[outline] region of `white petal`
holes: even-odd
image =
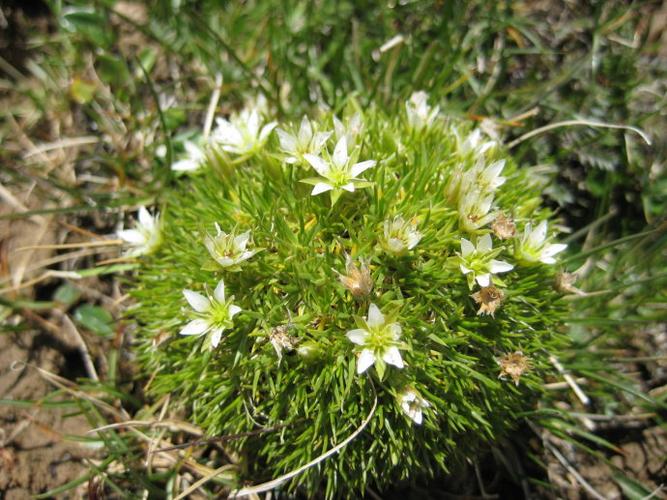
[[[355,344],[360,345],[364,345],[366,340],[368,336],[368,331],[361,329],[356,329],[347,331],[346,336],[349,340]]]
[[[345,135],[345,128],[342,122],[335,116],[333,118],[334,128],[336,136],[337,137],[341,137]]]
[[[191,290],[185,289],[182,293],[190,305],[195,311],[200,312],[205,312],[209,310],[210,306],[210,302],[208,298],[199,293],[195,292]]]
[[[547,221],[543,221],[533,230],[528,239],[530,246],[534,247],[538,247],[545,241],[547,232]]]
[[[200,165],[199,162],[192,159],[184,159],[174,162],[171,166],[171,170],[176,171],[194,171],[198,169]]]
[[[277,125],[277,122],[270,122],[262,127],[261,131],[258,138],[259,142],[263,142],[268,138],[270,134]]]
[[[317,195],[327,191],[333,190],[333,186],[323,182],[318,182],[314,187],[312,191],[311,190],[311,195]]]
[[[237,250],[245,250],[246,247],[250,237],[250,231],[247,231],[239,235],[234,238],[234,244]]]
[[[354,183],[349,183],[344,185],[340,188],[349,192],[353,192],[355,191],[355,187]]]
[[[368,349],[364,349],[359,356],[357,362],[357,374],[360,374],[364,372],[371,366],[374,364],[376,359],[373,351]]]
[[[460,263],[460,268],[463,274],[467,274],[471,272],[472,270],[466,267],[465,265],[461,264]]]
[[[331,135],[333,133],[330,131],[328,132],[319,132],[315,134],[311,142],[310,146],[311,152],[315,152],[318,153]]]
[[[563,251],[567,248],[567,244],[551,244],[542,250],[541,257],[551,257]]]
[[[260,126],[260,118],[259,113],[254,108],[250,113],[247,120],[246,124],[249,135],[254,138],[257,138]]]
[[[397,323],[393,323],[389,325],[389,329],[393,339],[397,341],[400,337],[402,332],[402,330],[401,326]]]
[[[490,263],[489,269],[491,273],[500,273],[507,272],[513,269],[513,265],[503,261],[492,259]]]
[[[556,263],[556,259],[553,257],[548,256],[544,256],[539,259],[542,263],[547,264],[554,264]]]
[[[212,138],[215,141],[228,145],[240,145],[243,141],[242,136],[236,127],[234,127],[228,120],[221,118],[216,119],[217,126],[213,133]]]
[[[297,141],[295,137],[291,134],[284,131],[278,128],[276,131],[279,140],[280,146],[284,151],[291,152],[295,152],[297,149]]]
[[[403,368],[404,366],[402,358],[399,350],[397,346],[392,346],[387,349],[383,354],[383,360],[387,363],[395,366],[398,368]]]
[[[236,260],[228,257],[219,257],[221,256],[213,255],[214,259],[223,267],[227,267],[231,266],[236,263]]]
[[[201,148],[197,146],[194,142],[190,141],[186,141],[184,144],[185,149],[189,156],[194,160],[198,160],[203,158],[204,154]]]
[[[309,143],[313,135],[312,126],[309,119],[304,115],[301,122],[298,134],[298,140],[300,144],[305,145]]]
[[[225,302],[225,286],[224,281],[222,278],[217,285],[214,291],[214,297],[218,302],[223,303]]]
[[[422,423],[422,413],[421,409],[415,409],[411,411],[410,417],[417,425],[421,425]]]
[[[242,311],[242,310],[239,306],[231,304],[228,309],[229,317],[232,318],[236,315]]]
[[[209,330],[210,326],[207,320],[203,319],[194,319],[187,324],[180,330],[179,335],[201,335]]]
[[[346,164],[348,159],[347,146],[347,140],[344,135],[338,142],[335,147],[333,155],[333,163],[339,168],[343,168]]]
[[[490,234],[485,234],[479,238],[477,242],[477,251],[481,253],[486,253],[492,250],[492,242]]]
[[[327,177],[331,170],[328,163],[318,156],[313,155],[308,153],[303,156],[309,164],[323,177]]]
[[[490,282],[490,274],[482,274],[484,275],[480,275],[476,276],[476,280],[481,287],[485,287],[489,286]]]
[[[138,215],[139,223],[143,226],[147,228],[152,228],[154,225],[154,220],[146,208],[142,206],[139,208]]]
[[[407,237],[408,245],[408,249],[410,250],[412,249],[418,244],[422,237],[421,233],[417,231],[410,231],[408,234],[408,239]]]
[[[374,327],[383,325],[385,321],[384,315],[383,315],[378,307],[374,303],[370,303],[367,321],[368,326],[372,328]]]
[[[486,169],[485,176],[489,181],[499,176],[505,165],[506,161],[504,160],[500,160],[493,163]]]
[[[359,162],[352,166],[350,170],[352,177],[358,177],[360,174],[376,165],[376,160],[366,160],[368,161]]]
[[[465,257],[475,252],[475,248],[472,243],[468,240],[464,238],[461,238],[461,252],[463,257]]]
[[[497,144],[493,141],[487,141],[479,147],[479,154],[483,154],[492,148]]]
[[[257,250],[252,250],[250,251],[246,251],[236,260],[241,261],[243,261],[248,259],[255,255],[257,252]]]
[[[223,328],[215,328],[212,333],[211,340],[211,345],[214,349],[215,348],[219,345],[221,338],[222,334],[224,330]]]
[[[122,230],[117,232],[118,237],[130,244],[136,245],[140,245],[146,243],[146,239],[144,235],[139,231],[135,229],[128,230]]]
[[[415,401],[415,400],[417,396],[415,392],[411,390],[407,390],[402,396],[402,401],[405,403],[409,403]],[[407,404],[403,407],[405,408],[409,408],[410,406],[411,405]]]

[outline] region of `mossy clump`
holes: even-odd
[[[144,260],[133,287],[138,358],[149,379],[148,392],[157,397],[168,393],[210,437],[267,430],[229,443],[241,456],[240,480],[258,482],[295,470],[348,438],[371,416],[363,430],[340,451],[285,484],[310,494],[323,487],[327,496],[356,495],[371,485],[382,490],[394,481],[435,473],[474,455],[479,446],[510,430],[521,412],[532,409],[550,370],[548,357],[563,347],[560,329],[565,308],[554,289],[554,255],[564,247],[548,243],[547,210],[541,206],[541,188],[526,169],[519,169],[500,144],[466,123],[443,115],[418,92],[405,105],[392,110],[351,108],[338,119],[325,110],[294,124],[270,122],[261,107],[250,107],[220,122],[205,146],[188,143],[189,163],[181,161],[177,170],[186,171],[164,197],[161,212],[162,246]]]

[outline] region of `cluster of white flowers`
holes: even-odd
[[[359,139],[365,126],[358,113],[344,123],[333,116],[333,130],[325,130],[304,115],[298,127],[276,128],[276,122],[265,122],[261,104],[245,108],[227,119],[219,118],[208,144],[203,147],[194,142],[185,142],[187,156],[171,165],[175,171],[192,172],[206,163],[208,147],[215,147],[226,153],[243,156],[257,153],[268,141],[271,133],[275,128],[284,163],[314,169],[319,176],[300,180],[313,186],[312,196],[330,191],[332,206],[343,192],[351,192],[372,184],[359,176],[377,165],[375,160],[357,161],[361,150]],[[504,247],[494,249],[491,235],[484,228],[496,218],[492,211],[495,194],[507,179],[501,176],[506,160],[489,161],[488,155],[498,146],[494,140],[483,140],[481,131],[477,129],[457,142],[461,165],[472,164],[471,168],[458,167],[452,174],[446,189],[448,198],[458,209],[460,229],[473,234],[472,240],[461,238],[457,262],[471,290],[478,284],[486,294],[474,293],[475,301],[482,304],[480,311],[492,315],[505,295],[493,285],[503,283],[496,275],[514,270],[514,264],[497,259]],[[357,328],[347,331],[346,336],[355,346],[357,375],[373,367],[381,380],[389,365],[402,370],[405,366],[401,351],[410,347],[402,341],[402,326],[386,316],[371,301],[366,318],[357,318]],[[211,296],[185,289],[183,295],[192,309],[193,318],[179,331],[182,336],[206,336],[205,347],[214,348],[218,346],[225,330],[232,328],[234,318],[242,309],[225,296],[225,283],[221,278]],[[546,221],[540,222],[534,230],[528,222],[522,234],[516,236],[514,222],[502,215],[494,231],[501,239],[513,239],[515,261],[522,265],[553,264],[555,255],[565,249],[566,245],[548,243]],[[225,271],[237,271],[261,249],[252,249],[251,231],[226,233],[215,223],[216,233],[204,235],[204,244],[213,260]],[[379,240],[380,246],[387,254],[403,257],[416,247],[423,237],[416,220],[398,215],[385,221]],[[135,228],[117,233],[129,246],[128,256],[136,256],[153,252],[161,241],[159,213],[153,216],[141,206]],[[341,284],[357,299],[370,296],[374,285],[368,261],[360,258],[359,266],[346,254],[345,274],[338,273]],[[429,106],[427,93],[416,91],[406,103],[406,116],[409,129],[417,131],[433,126],[439,115],[439,108]],[[413,387],[406,387],[397,396],[397,403],[404,413],[418,425],[423,422],[423,412],[432,406]],[[270,329],[270,340],[278,356],[297,347],[297,340],[289,335],[286,326]]]
[[[276,126],[276,122],[265,122],[264,115],[266,114],[267,106],[265,98],[261,97],[251,103],[239,112],[231,114],[228,119],[220,117],[216,119],[216,126],[212,132],[206,144],[202,145],[192,141],[184,142],[185,155],[170,166],[172,170],[180,172],[193,172],[198,170],[206,163],[208,150],[217,149],[239,156],[250,155],[259,151],[267,142],[271,133]]]
[[[496,190],[505,183],[506,179],[500,175],[505,166],[505,160],[500,160],[488,163],[488,154],[496,148],[496,141],[483,141],[481,131],[477,128],[463,140],[459,139],[458,156],[461,162],[451,174],[446,190],[449,201],[457,205],[459,216],[459,224],[462,230],[473,233],[479,230],[494,220],[495,214],[491,212]],[[464,165],[468,162],[473,162],[473,167],[465,170]]]

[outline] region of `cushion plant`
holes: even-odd
[[[553,289],[555,256],[565,246],[552,243],[550,212],[541,206],[541,187],[526,168],[519,168],[499,143],[479,130],[428,105],[427,96],[418,92],[398,111],[372,107],[335,116],[322,110],[295,123],[274,124],[263,107],[251,105],[223,120],[201,148],[188,145],[197,157],[175,164],[180,177],[163,201],[159,224],[161,246],[145,258],[133,286],[139,360],[149,379],[148,392],[156,397],[170,393],[190,418],[212,436],[267,430],[228,443],[241,457],[240,480],[265,480],[298,469],[354,435],[339,452],[312,466],[284,486],[311,494],[323,487],[326,496],[356,495],[370,485],[383,490],[392,482],[444,470],[473,455],[480,445],[511,430],[520,413],[532,409],[550,370],[548,358],[564,345],[560,329],[565,307]]]

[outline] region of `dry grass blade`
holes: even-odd
[[[54,142],[37,146],[33,150],[26,152],[23,156],[24,159],[53,150],[67,148],[76,147],[84,145],[95,144],[100,142],[100,138],[95,136],[86,136],[82,137],[66,138]]]
[[[557,128],[569,126],[584,126],[614,129],[619,129],[628,130],[636,133],[645,141],[647,145],[651,146],[652,143],[648,135],[639,128],[632,126],[617,124],[610,124],[601,122],[586,120],[567,120],[540,127],[524,134],[507,145],[508,149],[511,149],[528,139],[540,134]]]

